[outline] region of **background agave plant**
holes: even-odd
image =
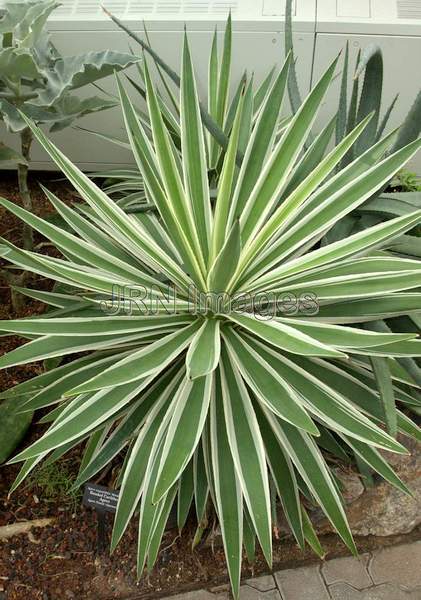
[[[384,110],[383,88],[384,68],[381,48],[375,44],[371,44],[358,54],[354,71],[351,95],[348,102],[349,49],[347,44],[344,52],[337,116],[313,141],[307,152],[308,161],[315,165],[325,153],[334,131],[337,145],[359,123],[373,112],[373,117],[365,130],[343,160],[341,166],[345,166],[378,141],[386,129],[395,105],[399,100],[398,94]],[[418,191],[392,192],[387,185],[379,189],[361,205],[341,219],[327,232],[321,243],[326,244],[341,240],[352,234],[400,215],[413,213],[421,208],[421,195]],[[389,430],[394,431],[396,427],[393,408],[396,400],[390,370],[384,358],[370,358],[384,407],[384,413]],[[420,90],[388,153],[397,150],[417,139],[421,131],[421,94]],[[417,228],[396,238],[391,246],[385,252],[384,256],[400,256],[420,261],[421,247]],[[387,320],[371,322],[365,326],[375,331],[386,332],[405,330],[419,335],[421,331],[421,321],[417,313]],[[397,361],[405,373],[405,378],[417,386],[421,386],[421,362],[410,358],[400,356]],[[288,87],[290,102],[293,112],[297,111],[302,102],[293,63],[291,67]],[[292,1],[286,0],[285,52],[294,52],[293,44]],[[411,393],[418,401],[421,397],[418,390],[414,387]],[[417,414],[421,414],[418,406],[414,405],[411,410]],[[361,464],[363,475],[370,474]]]
[[[52,423],[44,435],[12,460],[25,461],[12,489],[44,458],[52,462],[79,443],[87,445],[76,485],[82,485],[125,448],[125,458],[119,478],[120,494],[112,538],[112,549],[118,544],[133,513],[139,512],[138,572],[154,564],[169,511],[176,501],[180,530],[194,501],[200,537],[207,511],[213,506],[220,523],[233,591],[238,596],[243,543],[251,557],[256,537],[269,564],[272,558],[270,487],[276,490],[291,529],[301,547],[306,541],[318,552],[322,552],[304,507],[304,501],[319,504],[352,553],[356,551],[342,503],[339,484],[330,466],[331,456],[347,460],[354,455],[402,491],[407,490],[377,449],[401,453],[406,449],[382,427],[385,420],[380,396],[373,384],[375,373],[367,359],[385,357],[392,371],[394,393],[403,404],[416,403],[395,357],[419,356],[421,342],[411,333],[380,333],[364,330],[359,324],[420,311],[421,268],[419,262],[378,252],[421,220],[421,211],[398,217],[326,246],[317,243],[338,220],[362,204],[387,182],[421,147],[420,139],[385,157],[396,135],[386,136],[337,173],[338,166],[370,122],[371,115],[358,125],[309,172],[302,151],[336,67],[335,60],[279,136],[277,127],[288,82],[291,55],[269,86],[256,119],[250,118],[241,169],[236,165],[248,93],[240,93],[226,151],[216,158],[222,164],[215,201],[211,203],[207,156],[212,156],[213,142],[205,135],[187,39],[182,58],[180,96],[180,151],[174,143],[146,63],[144,73],[151,137],[119,81],[118,87],[130,145],[141,174],[148,201],[156,207],[157,218],[151,222],[148,214],[129,215],[81,172],[28,120],[28,126],[87,203],[82,212],[74,211],[46,190],[47,196],[74,233],[70,233],[2,199],[2,204],[52,241],[64,257],[52,258],[19,249],[3,240],[0,255],[17,265],[65,284],[76,293],[26,291],[56,307],[43,317],[0,322],[2,332],[22,335],[31,341],[0,358],[0,368],[52,357],[85,353],[2,394],[15,398],[23,411],[52,406],[51,412],[42,420]],[[397,431],[420,439],[420,430],[403,412],[393,407]],[[115,306],[116,290],[123,291],[118,314],[104,314]]]

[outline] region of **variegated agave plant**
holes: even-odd
[[[52,423],[43,436],[13,459],[25,462],[13,488],[43,459],[54,460],[79,443],[87,444],[77,485],[92,477],[125,448],[126,454],[119,480],[120,492],[111,545],[115,548],[135,511],[139,512],[138,574],[154,564],[169,512],[176,500],[180,530],[185,522],[193,500],[200,530],[212,505],[220,523],[233,591],[238,596],[243,543],[251,556],[256,537],[269,564],[272,559],[271,486],[276,491],[296,541],[321,551],[302,501],[318,503],[352,552],[356,552],[330,459],[357,457],[402,491],[406,489],[377,449],[405,452],[405,448],[384,427],[383,407],[369,360],[373,356],[388,357],[398,401],[415,402],[408,392],[410,383],[393,357],[420,356],[420,342],[411,334],[368,332],[361,323],[420,310],[421,287],[421,266],[417,261],[386,257],[379,250],[421,220],[421,211],[380,224],[332,244],[320,246],[319,239],[341,218],[369,198],[421,148],[420,140],[383,159],[395,136],[389,134],[339,172],[335,170],[370,120],[366,118],[305,177],[304,145],[336,66],[333,62],[279,138],[276,130],[289,72],[289,57],[270,88],[248,137],[241,169],[237,165],[244,96],[240,99],[223,165],[216,200],[211,203],[206,160],[210,140],[205,139],[187,39],[183,51],[181,93],[181,152],[174,146],[165,124],[157,95],[145,64],[145,76],[152,140],[148,137],[124,89],[119,85],[122,108],[133,153],[143,178],[149,201],[158,212],[129,216],[79,170],[34,126],[29,123],[36,137],[89,205],[81,212],[68,207],[46,190],[49,199],[75,233],[69,233],[4,200],[2,204],[53,242],[64,257],[52,258],[19,249],[3,241],[1,255],[16,265],[67,285],[67,293],[26,291],[56,307],[43,317],[1,322],[1,330],[26,336],[31,341],[0,358],[1,368],[83,352],[81,356],[15,387],[5,395],[15,396],[25,410],[54,406],[45,420]],[[396,428],[408,436],[421,437],[418,428],[401,410],[395,410]],[[123,290],[119,314],[104,314],[117,290]],[[278,298],[304,298],[303,305],[291,312]],[[317,299],[318,311],[306,311],[308,298]],[[205,295],[204,308],[191,300]]]

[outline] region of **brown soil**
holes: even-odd
[[[95,512],[80,506],[79,502],[71,504],[65,496],[47,497],[34,478],[30,484],[24,484],[8,499],[8,491],[19,469],[19,464],[0,467],[0,526],[27,520],[51,517],[57,519],[52,526],[33,530],[28,534],[16,536],[0,544],[0,600],[91,600],[153,598],[205,587],[226,586],[228,578],[222,548],[218,545],[212,548],[212,536],[192,552],[191,545],[194,533],[193,523],[188,524],[181,539],[174,530],[165,535],[158,561],[151,573],[136,581],[136,560],[137,526],[133,520],[122,541],[112,557],[97,554],[97,528]],[[38,187],[36,179],[40,180],[63,200],[72,202],[74,196],[69,186],[63,182],[52,181],[58,176],[37,174],[31,181],[35,212],[43,216],[52,210]],[[274,569],[287,568],[316,560],[310,549],[303,554],[289,538],[274,542]],[[0,391],[5,389],[40,372],[41,365],[35,364],[1,372]],[[17,219],[0,207],[0,235],[19,245],[21,241],[21,226]],[[357,541],[360,551],[368,551],[381,546],[421,538],[421,528],[402,538],[365,538]],[[0,195],[19,203],[14,175],[1,173]],[[322,541],[328,557],[346,555],[347,551],[335,536],[325,536]],[[243,575],[246,579],[269,571],[259,552],[255,563],[250,565],[244,560]],[[0,318],[12,317],[8,285],[2,284],[0,288]],[[70,475],[77,472],[80,454],[77,449],[66,456],[66,469],[70,469]],[[0,338],[0,355],[23,343],[16,337]],[[40,436],[46,427],[33,422],[24,445]],[[28,315],[42,312],[43,306],[29,299],[21,315]],[[52,283],[36,278],[30,285],[39,289],[49,289]],[[101,481],[102,485],[109,485],[114,471],[109,471]],[[45,241],[39,236],[35,236],[36,244]],[[111,529],[111,516],[107,527]]]

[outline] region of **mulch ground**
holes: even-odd
[[[191,545],[194,534],[194,522],[189,522],[181,538],[174,529],[166,533],[158,560],[153,570],[136,581],[136,558],[137,530],[136,521],[132,521],[122,541],[112,557],[97,552],[97,525],[95,511],[81,507],[80,497],[69,497],[62,493],[51,494],[35,475],[9,498],[8,491],[19,469],[19,464],[0,467],[0,526],[28,520],[50,517],[55,519],[53,524],[0,542],[0,600],[96,600],[140,598],[152,598],[194,589],[226,584],[228,579],[222,547],[212,536],[212,526],[202,544],[192,551]],[[39,188],[36,180],[40,180],[64,201],[71,202],[75,199],[71,188],[63,182],[55,181],[57,175],[37,174],[30,179],[35,213],[43,216],[52,210]],[[314,561],[314,556],[309,549],[303,554],[290,539],[275,540],[274,549],[274,569],[287,568]],[[40,372],[42,365],[35,364],[1,371],[0,390],[3,390]],[[18,245],[21,241],[21,223],[0,207],[0,235]],[[417,529],[409,536],[390,538],[364,538],[357,541],[360,551],[370,551],[380,546],[421,538],[421,530]],[[14,174],[0,173],[0,195],[20,204]],[[57,464],[68,479],[77,473],[81,450],[75,449]],[[346,555],[347,551],[335,536],[325,536],[322,541],[328,557]],[[253,566],[244,561],[243,574],[245,579],[269,571],[260,552]],[[2,283],[0,289],[0,318],[12,318],[8,285]],[[0,355],[23,343],[18,337],[0,337]],[[23,446],[39,437],[46,428],[34,420]],[[29,300],[19,316],[41,313],[43,308],[39,303]],[[35,278],[30,285],[39,289],[50,289],[51,282]],[[112,468],[101,478],[101,484],[110,485],[116,473]],[[46,241],[36,235],[35,244]],[[112,524],[109,516],[108,537]]]

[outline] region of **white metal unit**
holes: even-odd
[[[143,35],[142,18],[146,21],[153,47],[173,68],[179,71],[183,30],[186,23],[197,73],[199,87],[203,97],[207,87],[207,67],[213,31],[217,26],[221,39],[226,18],[230,9],[233,17],[233,69],[232,88],[246,68],[249,74],[253,72],[256,80],[260,82],[273,65],[281,63],[284,55],[283,42],[285,0],[107,0],[106,7],[139,34]],[[127,51],[129,43],[127,35],[116,27],[102,11],[98,0],[63,0],[63,4],[48,22],[53,41],[63,54],[71,55],[90,50],[108,49]],[[123,165],[132,162],[131,154],[120,148],[102,141],[86,133],[69,129],[50,135],[54,142],[73,160],[85,169],[105,168],[111,165]],[[296,51],[299,58],[297,66],[300,86],[303,91],[309,90],[314,46],[315,28],[316,0],[296,0],[294,8],[295,16],[294,26]],[[121,111],[117,108],[81,119],[80,126],[111,134],[118,137],[124,137]],[[34,168],[52,168],[47,155],[38,147],[33,147]],[[110,91],[115,92],[115,83],[111,77],[100,84]],[[98,93],[93,87],[88,93]]]
[[[350,61],[353,68],[358,50],[362,49],[372,43],[376,43],[382,48],[384,61],[383,110],[387,108],[395,95],[401,93],[391,117],[389,129],[402,123],[408,112],[421,86],[420,66],[421,62],[421,0],[319,0],[317,9],[316,42],[313,80],[317,79],[333,58],[343,48],[348,40],[350,49]],[[340,79],[338,78],[332,85],[326,102],[323,107],[320,122],[325,122],[337,107]],[[419,154],[410,166],[421,171],[421,157]],[[351,87],[352,81],[351,75],[349,81]]]

